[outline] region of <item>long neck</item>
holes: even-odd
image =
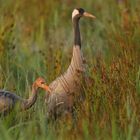
[[[79,24],[79,20],[80,18],[75,17],[72,19],[74,30],[74,44],[75,46],[79,46],[81,49],[81,40],[80,33]]]
[[[36,102],[37,96],[37,88],[35,86],[34,84],[32,87],[32,92],[31,97],[30,95],[28,99],[24,101],[22,108],[24,110],[31,108],[34,103]]]

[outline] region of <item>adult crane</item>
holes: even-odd
[[[58,77],[52,82],[50,83],[49,87],[51,91],[48,93],[46,93],[46,96],[45,101],[47,105],[47,116],[50,117],[55,117],[55,118],[65,113],[66,112],[71,112],[72,110],[73,105],[74,101],[74,93],[76,94],[81,93],[82,85],[82,78],[83,74],[85,71],[84,60],[81,49],[81,41],[79,25],[79,21],[81,17],[89,17],[94,19],[97,18],[93,15],[87,12],[85,12],[85,10],[81,8],[77,8],[73,10],[72,15],[72,20],[74,32],[74,38],[73,53],[72,57],[71,62],[66,72]]]

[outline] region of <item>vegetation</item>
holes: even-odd
[[[97,18],[96,20],[85,19],[81,19],[82,49],[87,62],[87,70],[86,74],[90,79],[89,84],[84,86],[86,97],[85,101],[77,112],[77,123],[73,124],[72,120],[69,117],[52,124],[46,122],[46,107],[44,101],[44,92],[40,91],[38,100],[34,107],[25,112],[15,113],[11,113],[9,116],[0,118],[0,140],[22,140],[65,139],[87,139],[124,140],[140,139],[140,54],[140,0],[91,0],[85,1],[63,0],[59,1],[55,0],[29,0],[16,1],[8,0],[1,0],[0,3],[0,64],[0,88],[15,92],[17,94],[23,97],[27,97],[31,88],[30,86],[35,79],[39,76],[46,77],[47,82],[49,83],[61,73],[65,71],[70,62],[72,54],[73,36],[71,20],[71,12],[76,7],[82,7],[86,10],[94,14]]]

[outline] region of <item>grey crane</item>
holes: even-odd
[[[31,94],[28,99],[23,99],[15,94],[10,92],[11,91],[0,90],[0,114],[6,114],[12,111],[15,107],[19,107],[20,110],[25,110],[31,108],[34,103],[35,103],[37,99],[37,95],[38,91],[37,93],[38,88],[41,88],[45,90],[49,91],[49,87],[46,85],[45,84],[45,80],[43,78],[39,77],[40,78],[36,79],[32,86],[32,90]]]
[[[45,94],[47,95],[46,96],[45,101],[47,105],[47,116],[50,117],[56,117],[71,111],[74,103],[74,93],[76,94],[81,93],[82,81],[81,83],[83,73],[85,72],[84,60],[81,49],[81,41],[79,25],[79,21],[81,17],[89,17],[94,19],[97,18],[93,15],[89,13],[85,12],[85,10],[81,8],[77,8],[73,10],[72,15],[72,20],[74,31],[74,38],[73,53],[72,57],[71,62],[66,72],[58,77],[53,81],[49,84],[50,92]]]

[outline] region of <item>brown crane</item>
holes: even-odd
[[[45,81],[44,79],[40,77],[41,78],[39,78],[33,83],[32,88],[32,93],[29,97],[28,99],[23,99],[15,94],[8,91],[2,90],[0,90],[0,114],[6,114],[13,110],[16,107],[18,107],[18,109],[23,110],[29,109],[36,101],[37,99],[37,95],[38,91],[37,93],[38,88],[41,88],[45,90],[49,91],[49,88],[46,84],[45,86]]]
[[[74,93],[76,94],[81,93],[82,85],[82,76],[85,71],[84,60],[82,55],[81,46],[81,41],[79,25],[79,21],[81,17],[89,17],[94,19],[97,18],[93,15],[84,11],[85,10],[81,8],[77,8],[73,10],[72,15],[72,20],[74,32],[74,38],[73,53],[70,65],[65,73],[61,75],[52,82],[50,83],[49,87],[51,91],[49,93],[46,93],[46,96],[45,101],[47,105],[47,116],[50,117],[55,117],[55,118],[60,115],[61,115],[66,112],[71,112],[72,110],[73,105],[74,101]]]

